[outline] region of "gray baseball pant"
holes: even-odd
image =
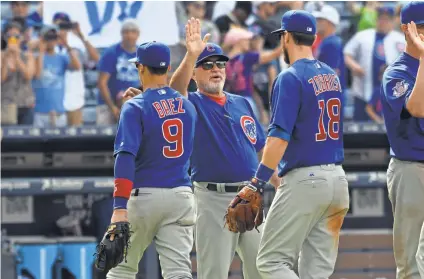
[[[333,164],[301,168],[293,170],[283,177],[268,213],[259,249],[257,263],[262,279],[313,279],[327,279],[333,273],[338,251],[339,235],[342,224],[349,207],[348,183],[343,168]],[[299,278],[292,269],[298,260]]]
[[[227,209],[231,201],[236,195],[236,193],[226,193],[224,189],[224,183],[220,183],[217,191],[211,191],[206,188],[208,182],[194,182],[195,187],[194,192],[196,200],[197,210],[197,216],[195,232],[195,238],[197,261],[197,279],[227,279],[230,266],[234,256],[235,252],[239,255],[243,264],[243,273],[244,279],[259,279],[260,276],[256,266],[256,258],[261,234],[254,230],[242,234],[230,232],[226,226],[224,229],[224,217]],[[232,184],[235,188],[243,183],[226,183],[226,185]]]
[[[387,172],[387,183],[390,200],[392,204],[392,209],[394,217],[393,232],[393,236],[394,254],[397,267],[397,279],[424,279],[424,163],[411,162],[398,160],[392,157]]]
[[[130,240],[130,246],[127,257],[127,262],[123,261],[116,267],[110,270],[107,275],[107,279],[134,279],[138,271],[138,266],[144,252],[153,240],[158,253],[162,271],[162,275],[164,279],[192,279],[192,269],[190,255],[194,244],[193,233],[195,221],[195,203],[192,188],[187,186],[182,186],[171,189],[165,188],[139,188],[139,196],[131,196],[128,203],[128,217],[133,233]]]

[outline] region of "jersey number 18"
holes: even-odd
[[[168,119],[163,122],[162,127],[162,132],[165,140],[169,143],[175,145],[175,149],[168,145],[163,147],[163,156],[167,158],[177,158],[181,156],[184,152],[183,141],[183,122],[178,118],[174,118],[172,119]],[[171,133],[171,128],[175,126],[175,133]]]
[[[340,118],[341,104],[340,99],[336,98],[330,98],[326,104],[324,100],[319,100],[318,103],[320,111],[320,114],[318,126],[318,133],[315,133],[316,141],[323,141],[327,140],[327,134],[330,139],[335,140],[339,140]],[[326,113],[329,119],[327,126],[327,130],[324,123],[324,113]]]

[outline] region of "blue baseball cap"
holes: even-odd
[[[157,42],[153,41],[151,42],[147,42],[140,45],[137,49],[136,53],[136,57],[132,58],[127,61],[137,63],[147,66],[158,68],[167,68],[170,64],[170,50],[168,46],[162,43]]]
[[[310,13],[306,11],[300,10],[290,10],[283,15],[281,23],[281,28],[270,33],[280,33],[283,31],[292,32],[296,32],[314,35],[316,34],[316,18]]]
[[[214,56],[214,57],[217,56],[222,60],[228,61],[229,59],[224,53],[222,49],[219,45],[212,43],[207,43],[205,48],[202,53],[201,53],[197,59],[196,63],[196,67],[200,65],[199,64],[208,58]]]
[[[69,15],[63,12],[58,12],[54,14],[53,18],[53,22],[57,20],[61,20],[65,22],[71,22]]]
[[[257,25],[253,25],[248,28],[248,31],[252,32],[254,35],[254,37],[256,37],[260,36],[265,37],[266,35],[266,34],[261,26],[260,26],[256,24]]]
[[[403,6],[400,13],[401,21],[402,24],[407,24],[411,22],[412,21],[417,24],[424,24],[424,1],[413,1]]]
[[[377,10],[378,15],[385,14],[386,14],[393,17],[395,15],[395,11],[394,7],[386,6],[380,6],[382,7],[378,7]]]

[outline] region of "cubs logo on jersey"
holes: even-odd
[[[255,120],[250,116],[245,116],[247,115],[243,116],[240,119],[241,126],[246,136],[252,144],[256,144],[257,140],[256,125]]]

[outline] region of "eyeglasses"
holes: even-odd
[[[200,64],[199,66],[200,66],[205,70],[211,70],[214,66],[215,65],[220,69],[224,69],[226,66],[227,61],[207,61],[205,62]]]
[[[5,37],[8,39],[12,38],[19,39],[21,38],[21,35],[17,34],[13,34],[15,35],[6,35]]]

